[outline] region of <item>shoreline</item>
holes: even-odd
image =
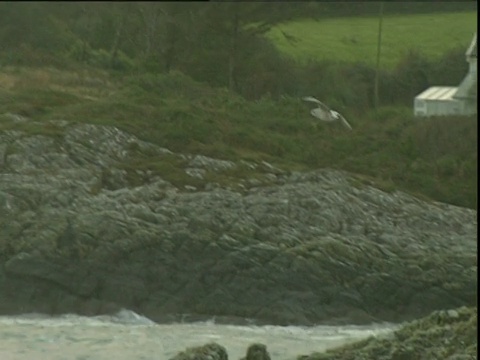
[[[291,328],[308,329],[322,327],[329,328],[343,327],[346,328],[396,328],[405,323],[377,322],[366,324],[345,323],[341,324],[333,324],[328,322],[309,325],[295,324],[281,325],[270,323],[267,321],[258,321],[254,319],[230,317],[224,316],[205,316],[186,314],[179,314],[172,316],[169,321],[159,322],[143,315],[127,309],[122,309],[118,312],[113,314],[102,314],[90,316],[73,313],[51,314],[36,312],[32,312],[16,314],[0,314],[0,320],[9,318],[28,321],[43,320],[56,320],[85,319],[98,320],[110,324],[139,325],[210,325],[228,326],[249,327],[262,327],[266,328],[270,327],[290,329]]]
[[[425,359],[476,359],[477,308],[462,307],[454,309],[435,311],[426,317],[402,324],[377,324],[373,326],[318,326],[310,327],[255,326],[224,325],[208,322],[169,324],[157,324],[133,312],[126,310],[114,317],[106,316],[85,317],[72,314],[51,317],[44,314],[25,314],[18,316],[0,316],[0,358],[11,360],[21,360],[28,358],[51,360],[63,359],[67,355],[71,358],[94,358],[98,360],[108,359],[113,356],[117,359],[182,359],[185,354],[201,354],[199,360],[207,356],[202,350],[220,347],[226,349],[229,359],[240,359],[251,344],[257,343],[265,346],[273,360],[318,360],[327,358],[331,360],[357,360],[378,359],[391,360],[400,358]],[[216,344],[213,348],[207,344]]]
[[[215,324],[211,322],[200,322],[185,324],[151,324],[141,321],[135,324],[118,322],[109,317],[56,316],[52,317],[39,314],[25,314],[19,317],[0,317],[0,336],[3,340],[0,346],[0,359],[21,360],[28,358],[56,360],[66,357],[102,360],[112,358],[124,360],[129,359],[170,359],[186,348],[197,347],[210,342],[215,342],[227,348],[229,359],[240,359],[249,345],[255,342],[266,343],[273,360],[290,360],[305,352],[309,353],[354,342],[369,337],[389,332],[393,330],[385,327],[365,326],[334,327],[330,326],[303,327],[295,326],[285,327],[269,325],[265,326],[250,325],[246,326]]]

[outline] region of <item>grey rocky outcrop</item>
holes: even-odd
[[[270,354],[268,353],[266,345],[258,343],[254,343],[249,346],[246,353],[246,356],[241,359],[242,360],[271,360]]]
[[[203,346],[189,348],[179,353],[169,360],[228,360],[228,355],[226,349],[222,346],[216,343],[211,343]]]
[[[426,317],[405,324],[398,330],[388,335],[377,338],[373,337],[322,353],[316,353],[309,355],[299,356],[297,360],[368,360],[372,359],[385,360],[399,360],[403,359],[414,360],[435,360],[439,359],[454,360],[472,360],[477,359],[478,340],[477,339],[478,323],[477,308],[462,307],[458,309],[445,311],[436,311]]]
[[[215,315],[228,321],[250,318],[276,324],[363,323],[380,320],[399,321],[424,315],[433,310],[475,304],[477,291],[477,211],[419,199],[400,192],[387,193],[359,182],[357,178],[341,171],[325,169],[304,173],[286,173],[266,163],[248,164],[252,169],[262,169],[263,179],[238,179],[238,187],[208,183],[204,174],[228,172],[243,164],[196,155],[174,154],[168,150],[142,141],[113,127],[53,122],[44,125],[60,129],[52,135],[30,135],[20,131],[0,132],[0,256],[0,313],[35,311],[96,314],[128,308],[158,321],[176,320],[176,314],[196,319]],[[133,152],[141,152],[162,160],[181,159],[185,178],[205,182],[204,187],[174,185],[162,171],[155,172],[132,165]]]

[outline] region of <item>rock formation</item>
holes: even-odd
[[[386,337],[372,338],[339,348],[330,350],[325,353],[298,357],[298,360],[367,360],[371,359],[386,360],[398,360],[402,359],[415,360],[435,360],[439,359],[452,360],[472,360],[477,359],[477,339],[478,323],[477,308],[462,308],[443,311],[437,311],[426,317],[407,324]]]
[[[211,343],[203,346],[189,348],[170,359],[171,360],[228,360],[228,355],[224,347],[215,343]]]
[[[404,324],[396,331],[376,337],[372,337],[340,347],[331,349],[323,353],[316,353],[309,355],[300,355],[296,360],[369,360],[373,359],[380,360],[436,360],[440,359],[451,360],[477,360],[477,350],[478,312],[476,307],[461,307],[461,308],[438,311],[432,313],[426,317]],[[188,349],[170,360],[217,359],[227,356],[225,349],[217,344],[208,344],[202,347]],[[247,353],[241,360],[271,360],[265,345],[257,343],[249,346]],[[201,356],[211,354],[211,358]]]
[[[260,343],[256,343],[250,345],[247,350],[246,356],[240,360],[271,360],[270,356],[265,345]]]
[[[435,310],[475,304],[477,295],[477,211],[419,199],[401,192],[386,193],[363,182],[357,177],[337,170],[325,169],[303,173],[282,171],[267,163],[235,162],[173,152],[142,141],[113,127],[51,121],[36,126],[46,128],[43,135],[10,130],[0,134],[0,313],[43,312],[51,313],[74,312],[90,315],[115,312],[122,308],[130,309],[157,321],[175,321],[182,317],[197,320],[215,315],[219,321],[240,322],[248,318],[273,324],[366,323],[374,321],[402,321],[425,315]],[[144,168],[139,158],[154,158],[157,169]],[[255,176],[238,177],[234,171],[256,170]],[[229,179],[225,184],[211,181],[216,175]]]

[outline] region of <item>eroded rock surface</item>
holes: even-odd
[[[249,346],[246,353],[246,356],[241,359],[242,360],[271,360],[271,358],[266,346],[266,345],[259,343],[254,343]]]
[[[169,360],[228,360],[228,355],[226,349],[222,346],[218,344],[214,343],[210,343],[203,346],[197,347],[193,347],[179,353]]]
[[[372,338],[339,348],[330,350],[325,353],[319,353],[306,356],[299,356],[297,360],[367,360],[371,359],[388,360],[410,359],[415,360],[435,360],[439,359],[454,360],[472,360],[477,359],[477,341],[478,321],[477,308],[462,308],[445,311],[437,311],[424,318],[416,320],[403,326],[398,330],[385,337],[377,338]]]
[[[115,128],[82,124],[74,125],[62,122],[53,124],[62,129],[62,136],[28,135],[19,131],[7,131],[0,134],[0,313],[35,311],[95,314],[128,308],[159,321],[175,320],[177,314],[188,314],[192,320],[215,315],[229,320],[250,318],[275,324],[359,323],[412,319],[434,310],[475,304],[477,289],[477,211],[433,202],[426,202],[400,192],[388,193],[360,183],[348,173],[326,169],[305,173],[285,173],[266,163],[248,165],[264,169],[268,182],[238,178],[239,187],[226,187],[207,183],[203,188],[174,185],[162,174],[140,168],[132,170],[132,153],[140,151],[158,157],[159,162],[176,156],[185,162],[184,176],[199,182],[208,173],[230,171],[241,164],[198,156],[177,154],[140,140]]]

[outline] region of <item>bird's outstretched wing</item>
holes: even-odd
[[[328,113],[331,109],[326,105],[317,99],[313,97],[309,96],[305,97],[303,97],[302,100],[315,103],[317,104],[319,108],[320,108],[324,111]]]
[[[321,102],[317,99],[311,96],[306,96],[308,97],[303,97],[302,100],[312,102],[319,104],[321,104]]]
[[[338,117],[343,124],[345,126],[350,130],[352,130],[352,128],[345,118],[341,115],[342,114],[337,113]]]

